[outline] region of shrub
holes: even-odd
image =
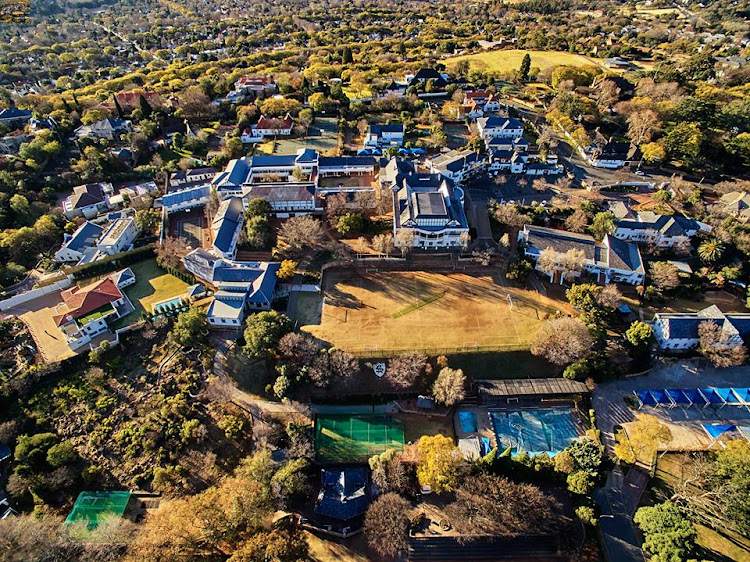
[[[569,491],[575,494],[587,496],[593,491],[593,482],[590,474],[582,470],[578,470],[568,475],[567,480],[567,486]]]
[[[575,508],[575,513],[579,520],[586,525],[594,526],[598,524],[598,520],[595,509],[589,506],[579,506]]]

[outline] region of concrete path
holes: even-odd
[[[600,507],[602,514],[600,518],[599,526],[605,557],[609,562],[644,562],[645,560],[634,526],[631,515],[627,512],[628,508],[626,498],[622,495],[626,485],[626,478],[618,465],[608,476],[605,486],[594,491],[594,498]]]

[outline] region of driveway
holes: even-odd
[[[28,328],[45,362],[57,362],[75,355],[74,351],[69,346],[64,336],[53,320],[55,308],[62,300],[59,293],[52,293],[7,310],[6,314],[17,316]]]
[[[594,498],[601,510],[599,525],[605,557],[609,562],[644,562],[644,556],[632,520],[622,496],[625,478],[618,465],[608,476],[605,486],[594,491]]]

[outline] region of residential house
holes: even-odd
[[[231,197],[221,202],[212,222],[211,228],[213,237],[212,248],[217,255],[227,259],[233,259],[236,251],[236,247],[242,227],[244,218],[244,209],[242,197]]]
[[[514,174],[520,174],[524,173],[525,168],[528,157],[526,153],[513,150],[491,148],[488,152],[488,169],[491,173],[508,172]]]
[[[434,173],[438,173],[453,181],[455,185],[459,185],[464,181],[485,172],[487,167],[487,161],[485,156],[478,152],[470,150],[453,150],[446,153],[426,161],[426,166]]]
[[[106,118],[91,124],[78,127],[74,132],[74,136],[78,139],[91,138],[111,140],[118,140],[121,136],[131,132],[132,128],[130,121],[116,118]]]
[[[101,254],[114,255],[131,249],[135,240],[141,232],[133,217],[118,218],[110,224],[100,237],[96,245]]]
[[[270,310],[277,281],[277,274],[280,264],[269,262],[240,262],[224,259],[211,252],[199,248],[188,254],[183,260],[186,269],[213,286],[217,289],[207,311],[207,319],[211,327],[219,329],[227,329],[239,332],[247,312],[252,311]]]
[[[442,89],[448,86],[448,75],[439,73],[437,70],[429,68],[420,68],[415,75],[407,75],[406,78],[407,83],[411,86],[420,83],[425,84],[429,81],[432,80],[436,89]]]
[[[325,518],[337,520],[342,522],[351,521],[363,516],[366,511],[370,501],[367,491],[368,478],[366,469],[361,467],[349,467],[325,469],[321,470],[321,486],[314,509],[315,513]]]
[[[152,109],[158,109],[164,106],[164,101],[160,94],[156,92],[134,91],[127,91],[116,94],[117,101],[122,109],[126,112],[128,112],[141,107],[141,99],[145,100]]]
[[[480,136],[486,141],[492,138],[519,139],[523,136],[523,125],[520,120],[514,118],[502,117],[493,115],[489,117],[484,117],[477,119],[477,130]]]
[[[464,193],[461,187],[455,186],[453,181],[440,174],[416,173],[413,169],[405,174],[397,173],[396,183],[392,187],[394,206],[394,238],[396,246],[400,246],[399,233],[402,229],[413,232],[413,246],[423,248],[456,248],[462,246],[467,240],[469,228],[464,209]]]
[[[658,247],[673,247],[689,243],[691,238],[699,232],[709,232],[711,227],[693,219],[678,214],[670,215],[662,215],[651,212],[639,212],[634,219],[628,219],[620,220],[613,235],[617,238],[631,242],[652,244]]]
[[[274,79],[270,77],[251,76],[241,78],[235,82],[235,91],[243,95],[248,95],[252,94],[256,97],[266,97],[275,93],[277,89]]]
[[[676,349],[680,350],[693,349],[700,344],[699,327],[701,323],[709,321],[718,325],[729,343],[742,344],[744,340],[750,336],[750,313],[723,313],[715,304],[698,312],[684,313],[656,313],[653,322],[654,333],[656,342],[661,349]]]
[[[104,231],[104,227],[87,221],[79,226],[73,234],[65,234],[63,244],[60,249],[56,252],[54,257],[56,262],[73,262],[78,263],[83,259],[86,252],[95,247],[98,240]]]
[[[525,169],[525,174],[532,176],[557,175],[562,174],[565,168],[561,165],[552,164],[547,162],[527,162]]]
[[[17,154],[21,145],[29,140],[29,138],[23,130],[17,129],[19,130],[12,131],[0,137],[0,154],[13,155]]]
[[[466,92],[464,97],[463,104],[464,111],[467,116],[472,119],[477,119],[491,113],[499,112],[503,106],[499,97],[489,92],[483,91],[475,91],[473,92]]]
[[[32,117],[32,111],[28,110],[12,107],[0,110],[0,125],[11,127],[23,127]]]
[[[615,142],[611,140],[605,143],[596,143],[584,149],[583,155],[590,165],[600,168],[613,169],[619,169],[636,158],[637,147],[625,142]]]
[[[743,191],[736,191],[725,194],[721,197],[717,203],[717,206],[725,212],[733,215],[743,222],[750,222],[750,193]]]
[[[167,189],[167,193],[190,186],[194,186],[198,184],[210,182],[219,170],[212,167],[203,167],[184,170],[182,170],[168,174]]]
[[[76,350],[89,343],[93,338],[109,329],[108,323],[135,311],[134,307],[122,290],[125,287],[135,283],[136,279],[131,269],[126,269],[83,287],[76,286],[61,293],[62,301],[54,310],[53,320],[62,332],[71,348]]]
[[[364,141],[365,148],[373,148],[380,149],[392,147],[399,147],[403,146],[404,140],[404,128],[403,124],[389,124],[383,125],[371,124],[368,128]]]
[[[65,216],[69,219],[82,216],[89,220],[108,209],[105,191],[111,192],[113,188],[111,183],[92,183],[74,187],[73,194],[66,198],[63,202],[63,209]]]
[[[535,262],[537,270],[541,271],[538,260],[543,251],[551,249],[561,258],[554,272],[543,272],[549,276],[551,282],[561,284],[571,278],[579,277],[581,271],[571,270],[566,266],[565,259],[566,254],[571,251],[581,251],[585,257],[584,270],[595,276],[598,283],[618,282],[639,285],[643,283],[645,278],[645,268],[637,246],[607,235],[601,242],[596,241],[591,235],[575,233],[543,227],[525,225],[518,239],[523,246],[525,255]]]
[[[291,136],[294,124],[294,120],[288,112],[283,119],[277,118],[268,118],[262,115],[256,124],[252,125],[244,130],[241,136],[242,143],[252,143],[262,141],[264,137],[271,136]]]

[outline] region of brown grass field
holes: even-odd
[[[430,354],[448,353],[458,350],[506,350],[527,349],[534,334],[545,319],[557,311],[570,312],[567,304],[549,299],[534,292],[509,286],[499,277],[472,275],[463,273],[401,272],[381,272],[358,276],[335,274],[327,276],[324,289],[325,298],[320,325],[303,326],[305,331],[339,348],[361,355],[417,350]],[[436,299],[408,312],[407,307],[430,300],[430,296]],[[509,293],[513,304],[512,310],[508,298]],[[393,318],[400,311],[403,315]]]

